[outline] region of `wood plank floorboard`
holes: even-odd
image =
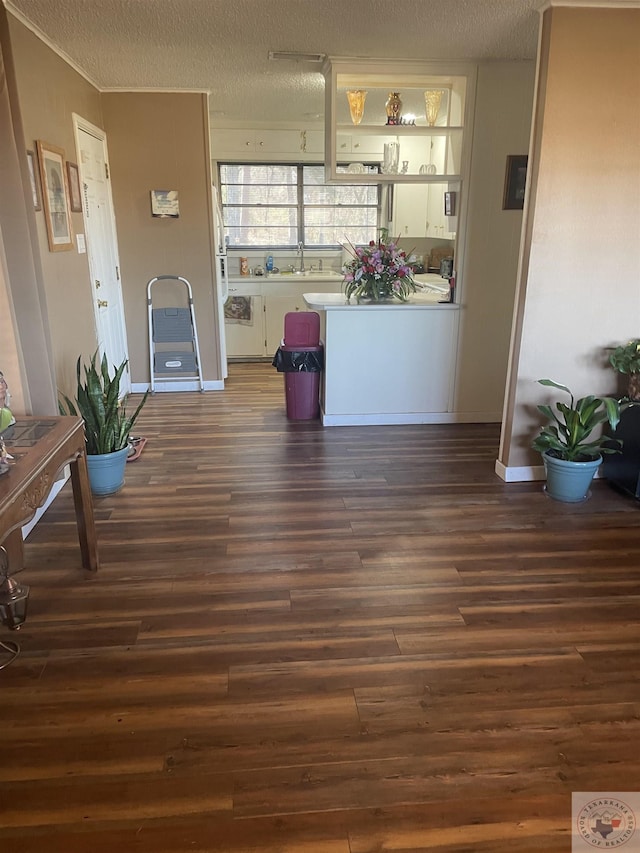
[[[125,486],[119,494],[94,499],[101,561],[97,575],[82,571],[69,483],[26,541],[23,580],[32,587],[28,619],[19,636],[23,653],[0,674],[0,850],[15,853],[408,853],[570,853],[572,791],[640,791],[637,745],[640,735],[640,547],[637,504],[597,480],[586,503],[566,506],[547,499],[539,483],[504,484],[494,473],[500,425],[478,424],[322,428],[318,422],[287,421],[282,377],[266,364],[234,364],[224,392],[157,394],[147,401],[136,430],[148,439],[142,457],[127,466]]]

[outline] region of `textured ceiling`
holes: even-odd
[[[268,61],[268,51],[313,52],[336,56],[454,60],[533,59],[536,53],[539,0],[5,0],[7,7],[20,13],[78,66],[99,88],[204,89],[211,91],[210,107],[214,121],[300,121],[324,113],[323,80],[318,66],[291,61]]]

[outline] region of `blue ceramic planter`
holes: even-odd
[[[553,499],[565,502],[582,502],[588,498],[590,485],[595,474],[602,461],[602,457],[598,455],[596,459],[583,462],[575,462],[559,459],[552,456],[547,451],[542,454],[547,480],[545,489],[548,495]]]
[[[87,455],[87,463],[91,490],[94,495],[102,496],[114,493],[121,489],[125,480],[124,476],[126,463],[130,448],[127,446],[121,450],[106,454]]]

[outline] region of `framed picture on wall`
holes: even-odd
[[[31,192],[32,192],[33,206],[35,211],[40,211],[42,207],[39,179],[35,153],[33,150],[27,150],[27,157],[29,172]]]
[[[528,159],[528,155],[508,155],[506,166],[505,183],[503,201],[503,210],[522,210],[524,206],[524,201]]]
[[[82,207],[81,192],[80,187],[79,172],[78,165],[67,161],[66,165],[69,191],[70,210],[73,212],[82,212]]]
[[[41,140],[37,140],[36,144],[38,156],[42,190],[42,198],[50,252],[69,250],[73,248],[73,241],[66,179],[64,150]]]

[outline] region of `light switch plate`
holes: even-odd
[[[86,253],[86,249],[85,236],[84,234],[77,234],[76,237],[77,250],[80,255]]]

